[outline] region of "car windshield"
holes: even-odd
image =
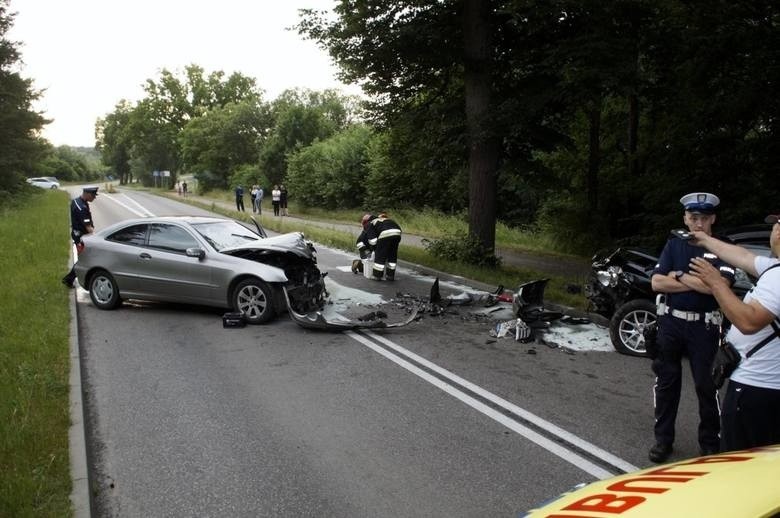
[[[220,251],[224,249],[240,245],[248,242],[260,240],[261,238],[257,233],[242,225],[234,221],[225,220],[217,222],[199,223],[192,225],[196,230],[215,250]]]

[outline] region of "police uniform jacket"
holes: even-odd
[[[652,274],[668,275],[671,271],[679,271],[688,272],[691,259],[695,257],[701,257],[708,250],[692,245],[686,240],[672,238],[667,243]],[[666,305],[670,308],[683,311],[710,312],[718,309],[718,303],[712,295],[705,294],[692,290],[683,292],[665,294],[666,300]],[[735,272],[734,268],[718,258],[713,263],[723,277],[727,278],[730,284],[733,284]]]
[[[82,236],[88,233],[88,227],[94,227],[94,223],[92,217],[89,204],[80,197],[77,197],[72,200],[70,204],[71,230],[71,235],[74,242],[76,244],[80,243]]]

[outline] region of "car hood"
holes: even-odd
[[[696,516],[719,517],[748,516],[752,517],[773,516],[780,510],[780,497],[777,491],[777,474],[780,467],[780,444],[705,457],[693,458],[591,483],[528,513],[525,517],[568,516],[578,516],[585,512],[589,516],[648,517],[669,516]]]
[[[221,252],[228,255],[239,255],[243,252],[249,250],[256,250],[272,252],[291,253],[303,258],[309,259],[313,259],[314,255],[313,249],[306,241],[303,234],[299,232],[292,232],[262,239],[242,244],[238,246],[222,249]]]

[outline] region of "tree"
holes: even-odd
[[[186,169],[194,172],[202,189],[227,188],[231,177],[240,166],[257,164],[262,141],[270,124],[270,113],[267,105],[258,103],[254,98],[235,103],[230,102],[223,106],[210,109],[201,116],[193,119],[187,124],[179,136],[182,152],[182,160]]]
[[[134,107],[127,101],[122,99],[116,106],[114,111],[96,122],[96,148],[100,151],[103,163],[111,168],[121,184],[129,183],[132,179],[130,164],[131,151],[133,144],[130,132],[130,123]]]
[[[356,208],[362,206],[365,195],[365,179],[368,173],[367,164],[367,153],[371,130],[365,125],[355,124],[325,140],[315,142],[289,155],[288,166],[287,187],[303,205],[322,207],[330,209],[341,208]]]
[[[32,80],[23,78],[17,70],[21,62],[21,57],[16,43],[7,39],[6,35],[13,23],[14,15],[8,12],[9,0],[0,0],[0,191],[13,192],[19,189],[25,176],[35,175],[35,165],[46,149],[45,142],[39,138],[38,133],[48,121],[39,113],[32,109],[32,104],[41,94],[32,87]]]
[[[260,163],[262,171],[272,184],[284,183],[287,170],[288,155],[318,140],[326,139],[342,129],[352,120],[354,115],[350,110],[352,101],[332,90],[321,92],[306,90],[286,90],[271,105],[272,124],[260,156]]]

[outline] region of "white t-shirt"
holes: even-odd
[[[738,349],[742,357],[742,361],[731,377],[734,381],[753,386],[780,390],[780,338],[776,337],[755,353],[749,358],[744,357],[753,347],[774,331],[768,324],[765,328],[751,335],[745,335],[733,325],[726,338]],[[777,317],[780,317],[780,267],[772,269],[760,278],[757,285],[744,296],[745,303],[755,300]],[[780,261],[776,258],[757,256],[755,262],[756,272],[760,275],[768,268]]]

